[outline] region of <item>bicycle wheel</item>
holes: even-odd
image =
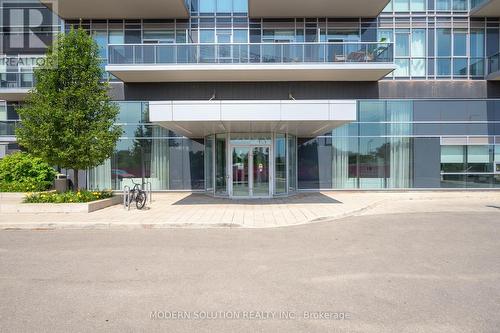
[[[146,203],[147,199],[146,193],[143,191],[139,191],[135,199],[136,199],[136,205],[137,209],[143,209]]]

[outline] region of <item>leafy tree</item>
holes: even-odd
[[[109,83],[102,80],[104,72],[101,66],[98,46],[87,32],[80,28],[71,30],[66,34],[60,34],[51,48],[49,48],[44,66],[35,69],[34,74],[36,82],[35,88],[29,93],[26,105],[18,111],[22,121],[16,133],[19,143],[33,155],[41,158],[52,165],[68,169],[73,169],[75,174],[74,185],[78,189],[78,171],[98,166],[111,156],[122,131],[120,127],[114,125],[119,109],[110,99],[108,93]]]

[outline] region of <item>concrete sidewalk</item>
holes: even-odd
[[[498,212],[500,216],[500,192],[495,191],[474,192],[338,192],[302,193],[289,198],[262,200],[234,200],[213,198],[202,194],[180,193],[162,193],[153,195],[153,202],[147,210],[140,211],[133,209],[128,211],[119,205],[88,214],[84,213],[58,214],[54,213],[38,214],[0,214],[0,229],[77,229],[140,228],[201,227],[234,227],[263,228],[291,226],[338,219],[350,216],[385,214],[404,214],[434,212]]]

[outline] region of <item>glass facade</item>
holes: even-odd
[[[500,101],[496,100],[412,100],[368,100],[358,102],[358,121],[336,129],[331,133],[316,138],[298,138],[298,172],[299,189],[366,189],[439,188],[489,188],[500,187],[500,174],[495,170],[500,154]]]
[[[357,121],[316,137],[295,137],[289,133],[260,138],[270,147],[270,151],[237,151],[234,160],[225,157],[231,142],[248,141],[249,137],[233,137],[227,133],[216,134],[203,138],[185,138],[150,122],[147,102],[120,102],[121,113],[118,122],[125,129],[113,156],[99,167],[88,172],[89,187],[121,189],[132,182],[149,182],[154,190],[206,190],[225,197],[235,180],[229,177],[231,168],[239,169],[237,184],[243,192],[251,180],[258,180],[262,190],[269,181],[276,195],[301,190],[336,189],[474,188],[500,187],[500,101],[495,99],[471,100],[358,100]],[[500,19],[470,17],[470,8],[481,4],[483,0],[392,0],[379,16],[374,18],[306,18],[302,17],[274,19],[249,17],[248,0],[186,0],[191,15],[186,19],[97,19],[67,20],[61,25],[45,8],[41,26],[34,28],[34,34],[42,40],[50,42],[56,32],[79,26],[89,31],[98,44],[103,68],[107,63],[118,64],[280,63],[332,63],[373,62],[394,63],[397,69],[382,80],[388,81],[407,80],[421,81],[480,80],[500,68]],[[33,87],[32,63],[24,61],[0,63],[0,89]],[[16,103],[0,102],[0,137],[12,137],[19,120],[15,111]],[[20,59],[44,53],[45,47],[38,50],[17,48],[2,50]],[[260,165],[273,165],[271,179],[261,170]],[[4,38],[17,32],[2,26]],[[316,93],[308,92],[304,99]],[[257,90],[266,90],[266,84]],[[140,94],[133,99],[141,100]]]
[[[360,100],[358,104],[357,121],[338,128],[327,134],[312,138],[296,138],[291,135],[275,134],[273,142],[271,134],[232,134],[229,141],[236,146],[273,146],[275,194],[286,193],[287,185],[290,193],[296,190],[339,189],[397,189],[420,188],[489,188],[500,187],[500,171],[497,166],[500,162],[500,100]],[[139,102],[122,102],[119,122],[124,127],[124,133],[112,158],[102,166],[90,171],[89,178],[91,187],[120,189],[130,181],[149,181],[155,190],[216,190],[215,194],[226,195],[228,174],[226,153],[228,134],[211,135],[203,139],[190,139],[178,136],[163,128],[148,122],[148,104]],[[237,174],[242,177],[258,170],[258,162],[255,169]],[[235,165],[244,165],[244,157]]]
[[[161,127],[148,123],[148,103],[136,102],[122,102],[118,104],[121,110],[118,122],[123,127],[124,133],[117,145],[116,150],[112,158],[101,166],[89,171],[89,188],[110,188],[119,190],[133,182],[139,183],[144,182],[151,183],[153,190],[204,190],[204,159],[205,145],[203,139],[188,139],[177,135]]]

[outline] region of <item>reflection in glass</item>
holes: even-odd
[[[215,144],[215,159],[216,157],[215,164],[216,172],[215,176],[216,186],[216,194],[224,195],[227,194],[227,183],[226,178],[227,180],[226,159],[226,134],[217,134]]]
[[[483,145],[474,146],[467,146],[467,168],[468,172],[493,172],[493,146]]]
[[[205,138],[205,152],[204,156],[205,166],[205,190],[210,193],[213,193],[214,187],[214,178],[213,174],[214,170],[214,142],[216,136],[212,135]]]
[[[441,177],[441,187],[444,188],[462,188],[466,187],[466,184],[465,175],[445,174],[444,173]]]
[[[286,176],[287,172],[286,161],[286,134],[276,134],[275,148],[274,152],[275,156],[275,194],[287,194],[287,181]]]
[[[441,146],[441,172],[465,172],[465,146],[461,146],[457,145],[458,146]]]
[[[292,135],[288,135],[288,170],[289,188],[289,192],[293,192],[297,190],[297,186],[296,182],[297,178],[297,144],[296,137]]]
[[[232,153],[232,169],[233,185],[232,183],[233,191],[233,196],[238,197],[250,196],[249,172],[249,163],[250,149],[246,147],[234,147]]]
[[[269,161],[270,162],[270,147],[254,147],[253,150],[252,155],[253,173],[252,178],[253,182],[252,187],[253,196],[258,197],[265,197],[269,196],[270,188]]]

